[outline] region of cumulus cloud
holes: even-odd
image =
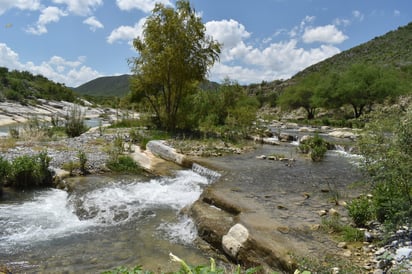
[[[397,16],[395,17],[400,16],[401,12],[398,10],[394,10],[393,14],[395,15],[393,16]]]
[[[58,4],[62,4],[67,6],[67,11],[74,14],[84,16],[91,14],[93,10],[94,10],[99,6],[103,4],[103,0],[53,0],[54,3]]]
[[[38,20],[35,26],[33,27],[29,27],[26,31],[33,34],[40,35],[48,32],[47,31],[46,25],[53,22],[58,22],[62,16],[67,16],[68,14],[56,7],[50,7],[52,6],[45,8],[42,10]]]
[[[173,6],[171,2],[168,0],[116,0],[116,3],[120,10],[128,10],[137,9],[147,13],[151,12],[155,6],[156,3],[160,3],[165,5],[168,6]]]
[[[262,81],[271,81],[277,79],[285,79],[289,78],[299,71],[311,65],[334,55],[340,52],[339,48],[331,46],[344,38],[339,36],[339,31],[330,31],[325,33],[334,34],[330,37],[326,35],[312,36],[319,42],[323,42],[320,46],[313,48],[306,48],[299,46],[299,42],[304,34],[304,30],[309,28],[308,24],[314,21],[314,17],[306,17],[298,26],[294,28],[294,34],[289,40],[274,42],[269,41],[269,39],[263,39],[264,42],[257,44],[251,43],[252,34],[248,32],[244,26],[235,20],[210,21],[205,24],[207,33],[216,40],[223,44],[221,59],[221,63],[217,64],[211,69],[210,76],[213,81],[220,81],[227,77],[235,79],[241,83],[246,83]],[[326,31],[321,27],[319,28],[313,28],[321,33]]]
[[[0,42],[0,65],[10,69],[23,70],[28,71],[34,74],[40,74],[56,82],[63,83],[67,86],[74,87],[103,75],[93,69],[84,65],[85,57],[80,56],[77,60],[71,61],[58,56],[52,56],[49,60],[41,62],[40,64],[35,64],[31,61],[24,63],[19,60],[19,55],[5,44]]]
[[[1,15],[5,12],[10,9],[15,8],[22,10],[39,10],[41,5],[40,0],[1,0],[0,3],[0,15]]]
[[[107,38],[107,43],[112,44],[117,41],[121,41],[122,40],[127,41],[131,44],[132,40],[138,36],[142,36],[144,23],[145,25],[146,18],[142,18],[133,26],[121,26],[113,30]]]
[[[244,26],[238,22],[232,19],[228,20],[210,21],[205,24],[207,34],[210,35],[220,42],[223,43],[224,47],[231,48],[235,46],[245,38],[249,38],[251,34],[247,32]]]
[[[83,21],[83,23],[89,25],[90,30],[94,32],[99,28],[104,28],[103,24],[99,21],[93,16],[91,16]]]
[[[318,42],[332,44],[339,44],[346,40],[348,37],[345,35],[333,25],[325,25],[327,26],[323,26],[306,28],[304,33],[302,37],[303,41],[306,43]]]

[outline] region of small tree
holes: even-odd
[[[191,7],[189,1],[180,0],[176,1],[176,10],[158,3],[146,21],[142,38],[138,37],[133,42],[134,47],[139,52],[139,56],[131,60],[134,77],[132,77],[132,101],[138,101],[145,100],[150,106],[155,115],[157,125],[167,130],[172,131],[176,129],[181,105],[185,98],[196,91],[196,84],[204,79],[210,67],[218,60],[220,51],[220,44],[216,42],[205,34],[205,27],[195,12]]]
[[[301,107],[306,110],[308,119],[314,119],[316,110],[319,106],[318,101],[314,100],[314,96],[317,92],[320,86],[321,80],[321,76],[317,73],[313,73],[302,79],[296,79],[297,83],[294,84],[289,87],[282,93],[278,99],[278,103],[282,108],[287,109],[297,109]]]
[[[74,105],[73,107],[69,109],[65,118],[65,130],[66,134],[70,137],[76,137],[87,131],[87,127],[84,123],[85,118],[83,113],[79,106]]]

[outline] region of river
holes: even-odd
[[[199,197],[203,188],[213,180],[208,176],[203,176],[192,170],[179,170],[174,176],[157,178],[137,177],[116,177],[89,176],[80,180],[76,189],[70,194],[62,190],[54,189],[26,192],[21,194],[11,195],[0,203],[0,263],[10,268],[29,273],[97,273],[123,265],[131,266],[144,265],[145,269],[168,271],[178,269],[179,265],[169,262],[169,251],[193,264],[207,263],[208,259],[194,244],[197,232],[191,219],[179,213],[185,207],[191,204]]]

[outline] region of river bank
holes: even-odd
[[[342,246],[326,232],[321,230],[322,215],[339,214],[343,220],[348,221],[346,210],[343,202],[358,195],[360,190],[350,187],[362,177],[358,169],[349,159],[336,151],[329,151],[324,161],[320,163],[315,163],[296,152],[296,144],[303,135],[312,134],[316,131],[309,128],[298,128],[290,124],[284,126],[282,134],[262,140],[250,147],[238,148],[227,148],[227,144],[216,150],[219,157],[198,157],[197,152],[206,150],[194,146],[187,142],[166,141],[166,147],[175,145],[177,149],[167,149],[172,154],[172,159],[163,159],[150,151],[141,151],[139,147],[128,144],[128,153],[150,172],[163,176],[183,168],[171,162],[180,159],[179,165],[186,166],[194,161],[221,173],[220,179],[205,190],[189,210],[185,209],[195,222],[200,238],[207,243],[200,245],[208,251],[222,258],[228,257],[230,261],[248,266],[261,265],[269,272],[272,270],[291,271],[296,267],[297,258],[305,258],[314,257],[322,261],[333,257],[342,263],[355,263],[361,268],[369,258],[357,247]],[[54,140],[46,142],[19,141],[2,153],[3,157],[11,159],[20,155],[33,155],[45,149],[52,158],[51,165],[55,170],[61,169],[68,160],[77,161],[77,151],[85,151],[88,160],[87,167],[92,174],[104,174],[108,172],[105,163],[109,156],[107,148],[119,136],[128,141],[128,129],[106,129],[102,131],[96,128],[76,138]],[[229,231],[239,228],[247,235],[244,242],[222,240],[230,238]],[[70,190],[77,185],[76,180],[65,180],[60,188]],[[342,143],[348,143],[355,134],[342,134]],[[322,134],[332,137],[334,129],[324,128]],[[221,156],[224,149],[232,151],[229,155]],[[179,142],[187,147],[178,146]],[[363,269],[366,274],[370,270]],[[179,152],[186,152],[183,156]],[[187,151],[188,146],[193,148]]]

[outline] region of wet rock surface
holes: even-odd
[[[266,270],[292,271],[296,265],[291,255],[306,257],[314,255],[320,259],[330,254],[344,257],[342,247],[338,247],[336,242],[324,233],[318,231],[321,220],[318,211],[325,210],[326,214],[340,214],[343,218],[347,218],[345,208],[336,202],[339,195],[346,198],[354,197],[359,194],[350,189],[351,184],[361,179],[361,175],[357,167],[338,155],[330,154],[320,163],[315,163],[297,154],[295,146],[289,145],[276,146],[262,145],[255,150],[241,155],[234,155],[210,159],[199,159],[200,163],[219,171],[222,175],[221,179],[206,190],[192,208],[193,216],[197,224],[201,237],[207,241],[217,249],[222,250],[222,237],[227,234],[230,228],[237,224],[243,225],[250,233],[248,240],[239,248],[235,261],[246,266],[262,265]],[[290,162],[256,159],[263,155],[274,155],[282,154],[295,161]],[[202,208],[203,212],[199,212],[198,208]]]

